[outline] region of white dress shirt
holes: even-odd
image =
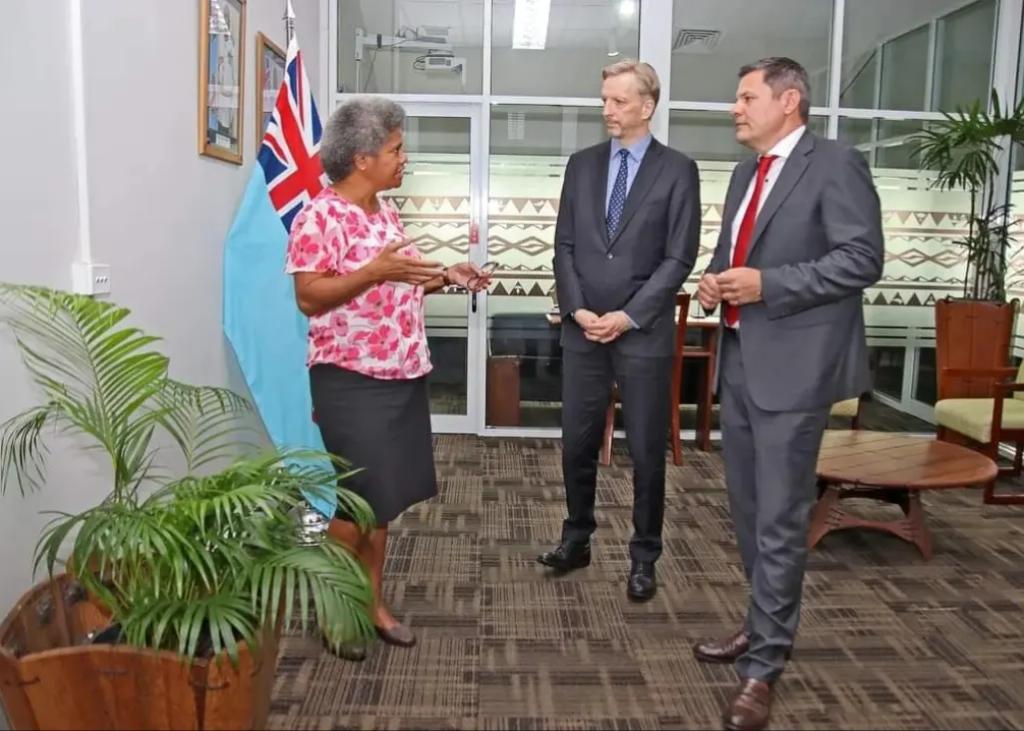
[[[788,158],[792,153],[807,128],[802,124],[778,142],[767,154],[776,156],[769,167],[760,195],[758,210],[758,214],[768,197]],[[731,264],[742,219],[752,197],[756,174],[749,182],[745,194],[732,222],[729,266]]]

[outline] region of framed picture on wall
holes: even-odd
[[[265,132],[272,117],[277,95],[283,83],[286,69],[286,54],[262,32],[256,34],[257,75],[256,122],[257,126],[256,147],[258,153]]]
[[[199,153],[237,164],[242,164],[244,104],[244,49],[246,0],[200,0],[200,15],[199,112],[198,116],[199,138]]]

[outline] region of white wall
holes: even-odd
[[[112,266],[113,298],[132,307],[141,325],[165,337],[173,375],[184,380],[226,382],[233,366],[223,343],[221,324],[221,248],[255,158],[255,33],[260,30],[284,48],[283,0],[249,0],[246,30],[243,147],[244,167],[196,155],[197,115],[196,111],[198,2],[105,0],[87,5],[85,54],[91,209],[94,258]],[[296,0],[297,32],[314,91],[319,89],[319,3],[315,0]]]
[[[94,260],[111,265],[112,300],[133,309],[132,323],[165,339],[160,348],[171,358],[171,374],[181,380],[245,388],[221,329],[221,283],[223,242],[255,160],[255,33],[260,30],[284,47],[283,0],[250,0],[247,4],[244,167],[196,155],[199,3],[194,0],[83,0],[85,92],[92,250]],[[70,288],[70,265],[77,254],[77,211],[68,42],[68,0],[7,3],[0,33],[0,60],[6,69],[31,69],[31,74],[7,73],[0,77],[2,97],[17,100],[1,118],[8,174],[0,178],[0,218],[7,224],[0,245],[0,280]],[[0,499],[0,617],[31,584],[31,553],[43,522],[40,510],[79,510],[105,495],[109,482],[102,464],[65,452],[67,445],[55,443],[49,459],[49,481],[42,492],[25,500],[13,492]],[[35,403],[37,394],[26,377],[8,333],[0,333],[0,422]],[[313,90],[320,90],[319,0],[294,0],[298,33]]]
[[[67,42],[68,14],[64,3],[14,3],[8,8],[0,28],[0,67],[10,70],[32,68],[32,74],[9,72],[0,77],[0,89],[6,99],[18,99],[17,112],[13,106],[0,118],[0,135],[9,142],[4,148],[9,173],[0,177],[0,216],[7,222],[0,240],[0,281],[28,281],[59,287],[70,286],[70,264],[75,248],[77,209],[74,172]],[[0,617],[29,585],[32,548],[44,520],[38,511],[61,506],[71,510],[82,505],[75,487],[21,499],[16,492],[0,499],[0,534],[3,538],[0,565]],[[8,337],[0,337],[0,420],[4,420],[32,405],[27,378]],[[53,473],[55,483],[74,486],[72,469],[56,469]],[[8,727],[0,709],[0,728]],[[68,262],[68,266],[55,266],[53,262]]]

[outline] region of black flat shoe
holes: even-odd
[[[377,633],[381,640],[387,644],[407,648],[416,645],[416,637],[408,627],[400,623],[392,627],[387,629],[377,626],[375,628]]]

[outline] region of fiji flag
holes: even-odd
[[[225,245],[224,278],[224,326],[270,438],[277,447],[323,449],[323,442],[311,416],[312,410],[306,361],[308,319],[298,310],[294,297],[292,278],[284,272],[288,233],[296,213],[327,184],[319,160],[321,126],[297,43],[293,35],[287,50],[286,74],[250,180]],[[312,507],[330,517],[334,515],[334,496],[306,495]]]

